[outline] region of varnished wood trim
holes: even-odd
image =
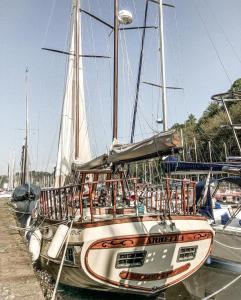
[[[114,238],[104,239],[98,240],[92,244],[89,248],[91,250],[100,249],[121,248],[125,248],[143,246],[147,246],[161,244],[186,243],[185,242],[199,241],[206,239],[212,239],[213,235],[212,231],[208,230],[203,231],[199,231],[179,232],[163,234],[159,233],[160,234],[141,235],[135,236],[122,236]]]
[[[154,273],[146,274],[138,273],[123,271],[119,274],[120,278],[124,280],[146,281],[153,281],[160,280],[175,276],[189,269],[191,265],[192,264],[188,263],[178,268],[164,272],[160,273]]]
[[[114,219],[109,220],[105,220],[90,222],[83,222],[85,223],[78,222],[74,222],[73,224],[73,228],[88,228],[104,226],[117,224],[121,224],[134,222],[155,221],[163,221],[168,220],[172,221],[179,220],[187,220],[185,221],[192,220],[207,220],[207,218],[203,216],[195,215],[172,215],[168,216],[158,215],[152,215],[150,216],[142,216],[122,217]],[[59,224],[59,220],[48,219],[44,218],[46,223],[55,224]],[[40,217],[43,218],[45,217]]]

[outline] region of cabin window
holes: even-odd
[[[74,247],[68,247],[66,251],[65,257],[65,261],[64,261],[65,263],[74,264]]]
[[[134,252],[124,252],[118,253],[116,263],[116,268],[137,267],[139,267],[143,265],[145,260],[146,255],[146,251],[136,251]]]
[[[196,256],[196,254],[198,246],[191,246],[187,247],[181,247],[179,250],[178,255],[177,262],[188,261],[193,260]]]

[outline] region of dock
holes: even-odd
[[[9,206],[9,200],[1,198],[0,201],[0,300],[12,300],[10,299],[18,300],[45,300],[38,280],[34,271],[30,255],[27,248],[27,245],[23,238],[15,227],[18,226],[16,218],[14,213]]]

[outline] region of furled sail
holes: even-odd
[[[82,164],[90,160],[91,156],[88,132],[86,115],[84,91],[83,76],[83,68],[81,54],[82,50],[81,43],[81,30],[78,26],[82,26],[79,21],[80,16],[79,11],[79,0],[73,0],[73,11],[71,24],[70,54],[68,57],[68,66],[64,98],[62,111],[59,140],[57,161],[55,177],[55,186],[60,186],[64,184],[66,178],[71,172],[71,167],[73,163]],[[78,50],[76,56],[76,43],[78,43]],[[78,63],[75,62],[78,58]]]
[[[104,167],[109,167],[108,156],[107,154],[103,154],[103,155],[97,157],[85,163],[80,165],[76,164],[73,164],[72,167],[75,170],[79,170],[79,171],[83,170],[100,169]]]
[[[110,163],[116,164],[118,163],[135,161],[148,158],[152,158],[156,157],[160,155],[165,155],[169,154],[178,149],[182,147],[181,138],[175,131],[171,130],[170,131],[162,132],[157,134],[152,137],[139,142],[130,144],[114,144],[108,159]]]

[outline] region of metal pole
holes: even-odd
[[[196,139],[195,135],[193,139],[194,141],[194,145],[195,157],[195,161],[198,162],[197,151],[197,146]]]
[[[160,50],[161,66],[161,70],[162,90],[162,103],[163,123],[163,131],[165,131],[168,129],[167,120],[167,107],[166,88],[166,84],[165,65],[165,58],[164,39],[164,35],[163,16],[163,1],[161,0],[160,1],[159,7],[160,11],[159,21],[160,33]]]
[[[113,141],[117,140],[118,134],[118,34],[119,28],[118,9],[118,0],[115,0],[114,5],[114,71],[113,94]]]
[[[27,171],[28,173],[27,166],[28,148],[28,127],[29,123],[28,110],[28,70],[27,68],[25,72],[25,76],[26,94],[26,103],[25,101],[26,108],[26,112],[25,129],[25,141],[23,157],[23,175],[22,184],[25,184],[27,180]]]
[[[133,143],[135,131],[136,118],[138,102],[139,98],[140,82],[141,78],[141,74],[143,58],[144,44],[146,31],[147,17],[148,9],[148,5],[149,1],[146,1],[145,12],[143,27],[141,46],[141,49],[139,61],[138,74],[137,82],[135,99],[133,115],[132,126],[130,143]]]
[[[185,157],[184,144],[183,133],[183,129],[180,130],[181,134],[181,137],[182,149],[183,161],[185,161]]]
[[[228,157],[227,152],[227,146],[225,142],[223,143],[224,147],[225,159],[226,162],[227,160],[227,155]]]
[[[151,162],[150,160],[148,164],[149,166],[149,183],[152,184],[152,180],[151,167]]]
[[[212,163],[212,156],[211,145],[211,141],[208,141],[209,151],[210,162]]]
[[[79,11],[80,7],[79,0],[76,0],[75,5],[75,25],[74,23],[75,34],[74,39],[75,37],[75,88],[74,86],[75,94],[75,143],[75,159],[77,160],[79,157]]]
[[[232,120],[228,110],[224,99],[223,98],[222,96],[221,98],[222,102],[224,106],[226,113],[227,113],[230,124],[232,126],[232,130],[237,144],[240,154],[241,154],[241,148],[238,138],[235,128],[233,126]]]

